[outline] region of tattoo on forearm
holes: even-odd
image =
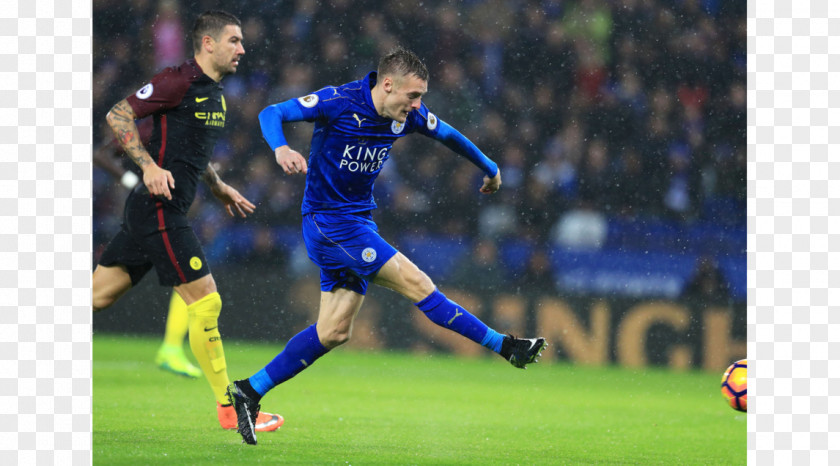
[[[221,180],[217,173],[212,166],[212,164],[208,164],[207,167],[202,176],[203,181],[210,187],[214,187],[218,185]]]
[[[122,129],[118,129],[117,131],[119,135],[118,138],[119,142],[124,146],[130,145],[130,143],[134,140],[135,136],[133,132],[126,130]]]
[[[125,116],[121,114],[115,113],[112,112],[112,117],[114,120],[122,122],[126,122],[133,121],[132,119]]]
[[[129,156],[138,166],[142,168],[155,162],[154,161],[143,146],[138,135],[139,132],[133,118],[133,111],[126,100],[122,100],[115,105],[108,113],[107,120],[118,141]]]

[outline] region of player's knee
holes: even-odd
[[[98,299],[94,297],[92,301],[92,311],[94,312],[98,312],[108,307],[108,304],[104,302],[100,299]]]
[[[328,335],[324,340],[320,341],[324,347],[328,349],[332,349],[341,345],[349,341],[350,337],[350,333],[336,333]]]
[[[220,314],[222,306],[222,301],[218,292],[213,292],[194,302],[187,308],[189,313],[198,318],[206,320],[217,320]]]
[[[430,277],[418,268],[414,267],[413,269],[404,275],[407,284],[412,295],[412,299],[417,298],[416,302],[435,291],[435,286]]]
[[[92,304],[93,312],[97,312],[105,309],[109,307],[115,303],[118,296],[115,294],[104,293],[100,293],[94,292],[92,295]]]
[[[94,312],[106,309],[112,305],[133,286],[130,276],[124,267],[106,267],[98,266],[92,276],[92,307]]]
[[[332,349],[345,343],[351,338],[352,329],[348,327],[349,328],[334,328],[324,331],[323,333],[319,332],[319,338],[323,346],[328,349]]]
[[[214,296],[218,297],[218,291],[212,275],[207,275],[199,279],[188,283],[186,283],[175,287],[175,290],[189,306],[197,302],[211,299],[215,299]]]

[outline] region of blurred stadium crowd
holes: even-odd
[[[715,264],[731,264],[730,273],[711,288],[724,295],[746,284],[746,2],[719,0],[522,0],[458,1],[302,0],[275,2],[244,0],[222,6],[242,19],[246,53],[237,73],[224,80],[228,131],[217,147],[214,159],[222,178],[259,206],[252,219],[230,219],[205,189],[190,211],[214,268],[220,261],[289,267],[289,274],[307,271],[298,240],[304,178],[283,175],[262,137],[256,116],[265,106],[359,78],[376,67],[379,56],[398,43],[422,56],[431,72],[426,106],[475,142],[502,170],[503,189],[493,196],[480,196],[481,171],[443,146],[418,135],[398,141],[376,187],[377,220],[384,236],[418,262],[426,255],[469,257],[446,270],[429,271],[469,285],[479,272],[485,287],[514,278],[520,283],[575,286],[575,277],[565,280],[557,275],[569,262],[613,254],[653,253],[682,266],[680,288],[687,289],[696,262],[705,275],[721,275]],[[195,15],[219,2],[195,0],[94,0],[93,5],[93,89],[94,147],[104,145],[111,137],[104,118],[110,106],[141,87],[153,74],[192,55],[188,34]],[[103,171],[93,169],[94,261],[118,227],[126,191]],[[292,147],[307,155],[312,125],[303,122],[285,127]]]

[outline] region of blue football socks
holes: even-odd
[[[250,386],[261,396],[265,395],[268,391],[299,373],[329,351],[319,340],[315,324],[313,324],[290,339],[283,351],[262,369],[248,379]],[[434,323],[464,336],[498,353],[500,352],[504,336],[489,327],[472,314],[449,299],[437,289],[432,294],[415,304]]]
[[[277,385],[291,378],[312,364],[319,358],[330,351],[321,344],[316,329],[316,323],[308,327],[291,338],[281,353],[276,356],[267,366],[249,378],[249,382],[255,391],[262,396]]]
[[[500,352],[504,336],[489,327],[465,309],[446,297],[443,293],[436,289],[433,293],[421,301],[415,304],[431,321],[440,326],[449,329],[466,337],[496,352]]]

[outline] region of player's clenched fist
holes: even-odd
[[[498,170],[496,175],[492,179],[488,176],[484,176],[483,182],[483,186],[480,188],[480,192],[484,194],[492,194],[499,190],[501,183],[501,179],[500,170]]]
[[[298,152],[292,149],[289,146],[285,145],[275,149],[275,156],[277,164],[281,166],[286,174],[307,173],[307,164],[305,158]]]

